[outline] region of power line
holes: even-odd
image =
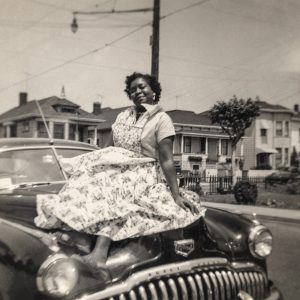
[[[21,80],[10,85],[2,88],[0,88],[0,92],[2,92],[13,87],[25,82],[36,78],[41,76],[58,69],[64,66],[77,61],[78,60],[90,55],[98,52],[118,42],[139,31],[142,29],[152,25],[152,22],[148,22],[144,24],[131,31],[100,47],[83,54],[73,59],[68,60],[63,63],[56,66],[50,68],[37,74],[33,75],[27,79]],[[161,20],[180,12],[195,6],[203,4],[211,0],[203,0],[198,2],[197,2],[182,8],[174,11],[160,18]],[[45,15],[43,18],[46,17]]]
[[[4,88],[0,88],[0,92],[2,92],[5,90],[20,84],[24,82],[38,77],[46,74],[62,67],[78,60],[95,53],[100,51],[104,49],[110,45],[120,41],[121,40],[144,28],[150,24],[148,23],[141,26],[110,42],[101,47],[95,49],[79,56],[73,59],[71,59],[59,65],[55,66],[37,74],[32,76],[27,79],[16,82]]]
[[[298,91],[292,94],[290,94],[281,98],[275,100],[276,105],[277,104],[283,101],[283,100],[287,100],[286,99],[297,95],[300,94],[300,91]]]

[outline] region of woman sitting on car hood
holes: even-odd
[[[109,147],[68,159],[68,166],[66,170],[71,174],[70,178],[58,195],[38,195],[37,202],[38,215],[35,220],[36,225],[43,228],[55,228],[59,227],[68,228],[98,236],[96,244],[92,252],[88,255],[79,258],[96,272],[105,270],[105,264],[111,240],[119,240],[152,234],[173,229],[185,227],[204,215],[204,210],[201,206],[198,195],[190,191],[179,189],[174,168],[172,151],[175,132],[173,124],[170,118],[158,104],[161,94],[161,86],[154,76],[138,73],[134,73],[125,80],[126,87],[125,91],[132,102],[133,106],[120,113],[112,127],[112,139]]]

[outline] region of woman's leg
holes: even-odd
[[[87,255],[83,256],[74,255],[73,258],[77,260],[79,260],[86,265],[87,265],[95,277],[97,277],[101,278],[105,280],[109,277],[109,273],[107,269],[106,264],[108,253],[109,248],[111,243],[111,239],[104,236],[98,236],[96,242],[95,246],[91,253]]]
[[[108,254],[108,251],[111,243],[111,239],[105,236],[98,236],[96,242],[95,246],[91,253],[85,256],[84,257],[85,262],[86,261],[92,266],[102,268],[100,267],[105,267],[106,262]]]

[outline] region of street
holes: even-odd
[[[300,300],[300,289],[299,285],[300,271],[299,255],[300,237],[300,225],[296,223],[279,222],[271,221],[263,221],[263,224],[267,225],[273,233],[274,241],[274,246],[272,255],[268,260],[269,277],[273,280],[278,288],[283,292],[284,299],[293,300]]]

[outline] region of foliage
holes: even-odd
[[[244,180],[243,180],[236,183],[233,190],[233,193],[237,202],[239,203],[246,204],[255,204],[257,199],[258,193],[257,185],[248,181]]]
[[[298,154],[295,147],[294,145],[293,150],[291,154],[291,166],[298,167],[299,167],[299,160],[300,158],[298,158]]]
[[[251,124],[255,118],[255,117],[259,115],[259,108],[255,101],[250,98],[246,100],[242,99],[238,99],[234,95],[228,102],[222,101],[218,101],[212,108],[209,113],[212,123],[216,123],[220,125],[224,132],[228,133],[232,145],[236,145],[243,135],[244,135],[245,131]],[[256,99],[258,102],[259,98]]]
[[[213,106],[209,112],[210,118],[213,124],[215,123],[219,124],[225,133],[227,133],[231,142],[232,149],[231,158],[231,164],[233,179],[233,184],[235,184],[237,179],[236,176],[236,147],[238,142],[244,135],[246,129],[250,127],[255,117],[259,115],[259,107],[256,102],[249,98],[247,100],[239,99],[235,95],[227,102],[223,101],[219,101]],[[259,101],[258,97],[255,101]]]
[[[300,195],[300,177],[298,176],[294,178],[290,179],[287,185],[287,192],[291,194],[293,194]]]
[[[251,168],[253,169],[258,170],[272,170],[272,166],[268,164],[264,165],[259,165],[255,167]]]

